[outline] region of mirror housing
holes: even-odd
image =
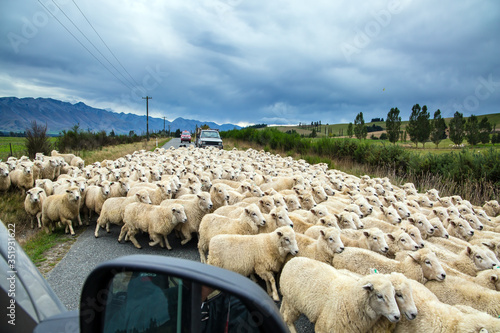
[[[190,318],[191,322],[188,329],[182,332],[199,332],[201,313],[200,309],[201,296],[201,286],[207,286],[235,297],[245,306],[253,321],[253,330],[272,333],[277,332],[288,332],[288,328],[284,322],[275,303],[262,288],[249,279],[234,272],[194,261],[163,256],[145,255],[131,255],[106,262],[96,267],[87,278],[83,286],[80,303],[80,333],[91,333],[102,332],[106,322],[106,309],[110,285],[116,275],[126,272],[135,272],[141,274],[152,274],[164,277],[174,277],[182,280],[184,284],[190,284],[200,297],[191,304],[191,310],[194,315]]]

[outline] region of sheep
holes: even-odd
[[[297,256],[302,256],[317,260],[325,263],[330,264],[334,255],[337,253],[342,253],[345,247],[341,238],[340,231],[336,228],[323,227],[319,230],[319,234],[317,238],[313,238],[296,232],[296,239],[299,249]],[[291,259],[292,255],[290,254],[287,256]]]
[[[264,192],[270,189],[273,189],[279,192],[279,191],[287,189],[291,189],[293,186],[298,185],[303,185],[305,184],[304,179],[303,177],[298,175],[299,176],[285,177],[276,177],[278,178],[269,183],[265,183],[260,186],[262,190]]]
[[[448,224],[447,230],[450,236],[452,236],[466,241],[470,240],[474,233],[473,229],[470,227],[469,223],[461,218],[450,217],[446,221]]]
[[[266,225],[259,228],[259,233],[268,233],[273,231],[282,226],[289,226],[293,227],[293,223],[290,219],[286,210],[285,207],[274,207],[269,214],[263,214],[264,218],[266,221]]]
[[[76,187],[71,187],[66,190],[64,194],[54,195],[50,196],[43,200],[42,207],[42,223],[47,233],[51,234],[54,227],[54,222],[60,221],[62,225],[66,225],[66,234],[70,230],[71,236],[75,235],[72,225],[72,220],[76,218],[79,214],[80,190]]]
[[[210,190],[211,200],[213,204],[213,206],[211,212],[212,212],[219,208],[220,207],[228,205],[229,195],[225,187],[220,184],[213,184]]]
[[[433,227],[424,214],[418,213],[417,213],[412,215],[412,216],[408,218],[408,222],[409,222],[417,227],[420,231],[423,236],[424,240],[425,239],[430,235],[432,236],[434,232],[434,228]]]
[[[477,272],[482,270],[489,269],[493,268],[498,265],[498,260],[490,258],[494,254],[488,254],[489,249],[475,245],[468,246],[455,257],[449,258],[445,262],[451,267],[463,273],[467,274],[471,276],[476,276]]]
[[[386,234],[386,239],[389,249],[385,255],[390,258],[393,259],[398,252],[405,251],[416,251],[420,248],[418,244],[411,237],[405,230],[402,229]]]
[[[288,226],[282,226],[271,233],[252,235],[230,235],[224,234],[218,235],[212,238],[209,245],[210,251],[208,255],[207,263],[211,265],[234,271],[244,276],[248,276],[255,273],[266,282],[267,290],[272,296],[275,301],[279,301],[274,274],[281,270],[288,252],[295,256],[299,252],[293,229]]]
[[[331,332],[341,330],[345,332],[366,332],[383,315],[392,322],[397,322],[400,318],[400,312],[396,303],[394,286],[386,277],[380,274],[371,274],[358,279],[342,273],[328,265],[308,258],[298,257],[289,261],[283,268],[280,281],[280,290],[283,296],[280,311],[284,320],[292,333],[297,332],[294,323],[302,312],[314,325],[316,332]]]
[[[483,311],[497,318],[500,316],[500,295],[496,290],[492,290],[478,285],[476,283],[453,276],[448,276],[447,280],[442,282],[430,281],[426,282],[425,286],[436,295],[441,302],[451,305],[460,304],[467,305],[481,311]]]
[[[92,212],[94,212],[99,215],[101,213],[102,207],[106,199],[108,199],[110,192],[110,186],[113,184],[108,181],[104,181],[97,185],[89,186],[85,191],[85,206],[82,206],[87,213],[87,224],[88,226],[91,218]]]
[[[486,288],[498,291],[500,291],[500,271],[497,267],[496,269],[486,270],[481,271],[477,273],[477,275],[473,280],[475,283]]]
[[[85,163],[83,159],[77,156],[73,157],[70,162],[67,163],[72,166],[80,168],[78,169],[83,169],[85,167]]]
[[[43,188],[47,196],[49,196],[53,194],[53,183],[51,180],[47,179],[37,179],[35,182],[35,187],[38,187]]]
[[[168,241],[167,237],[173,229],[179,223],[185,223],[187,219],[183,206],[179,204],[174,204],[167,206],[151,205],[139,202],[135,202],[127,205],[124,212],[123,222],[124,223],[117,241],[121,242],[126,233],[128,237],[135,247],[140,249],[141,247],[135,237],[138,231],[148,232],[152,242],[149,243],[150,247],[159,244],[163,249],[165,243],[168,250],[172,249]]]
[[[167,205],[172,202],[182,204],[185,210],[187,218],[187,222],[182,224],[177,225],[176,229],[180,232],[183,238],[180,245],[184,245],[192,239],[192,233],[197,233],[202,219],[212,208],[213,205],[210,196],[209,192],[203,192],[190,196],[183,196],[182,198],[176,199],[166,200],[161,203],[162,206]]]
[[[147,204],[151,204],[151,200],[147,191],[143,189],[139,191],[134,195],[129,197],[117,197],[109,198],[104,202],[98,219],[97,219],[95,231],[95,236],[97,239],[100,227],[106,226],[106,230],[109,234],[110,230],[110,224],[122,225],[125,208],[129,203],[137,202],[141,202]]]
[[[435,254],[431,251],[425,248],[412,252],[401,252],[396,255],[396,259],[401,258],[400,261],[387,258],[375,252],[359,248],[346,247],[343,253],[335,256],[332,261],[332,265],[336,268],[343,268],[364,275],[368,274],[370,268],[375,268],[381,273],[399,272],[410,278],[423,283],[427,280],[436,280],[441,281],[446,278],[446,274]]]
[[[12,187],[16,187],[21,189],[23,195],[25,195],[25,192],[33,187],[34,184],[34,180],[32,172],[32,168],[30,164],[26,163],[22,163],[17,165],[16,169],[11,171],[9,176],[10,176],[11,183]]]
[[[465,213],[467,214],[461,214],[462,218],[466,221],[468,222],[472,229],[477,230],[483,230],[484,226],[483,225],[475,214]]]
[[[284,196],[284,199],[289,212],[292,212],[299,209],[302,209],[298,196],[293,194],[289,194]]]
[[[11,183],[10,174],[9,176],[10,171],[9,167],[6,163],[0,162],[0,191],[7,191],[10,189]]]
[[[381,230],[377,228],[369,228],[371,229],[355,230],[343,230],[340,236],[343,242],[346,247],[355,247],[367,249],[378,253],[385,254],[388,252],[389,248],[385,238],[385,234]]]
[[[51,156],[56,157],[62,157],[66,163],[70,164],[72,160],[72,159],[76,157],[74,154],[62,154],[60,153],[56,150],[52,150],[51,152]]]
[[[114,182],[113,183],[110,187],[110,192],[109,196],[110,198],[117,197],[126,197],[130,189],[130,180],[125,178],[121,178]]]
[[[483,206],[482,207],[488,216],[493,217],[495,217],[499,215],[500,213],[500,205],[498,201],[496,200],[492,200],[485,202]]]
[[[31,218],[31,228],[34,229],[34,218],[36,217],[38,224],[39,229],[42,227],[41,222],[42,208],[42,204],[46,197],[47,197],[45,192],[42,188],[38,187],[34,187],[26,192],[26,197],[24,203],[24,208],[27,213]]]
[[[163,183],[157,183],[153,186],[156,186],[156,189],[152,189],[147,186],[145,186],[137,185],[133,187],[128,191],[127,196],[130,196],[135,195],[136,192],[142,189],[146,189],[148,192],[153,205],[160,205],[163,200],[171,198],[170,197],[170,187],[167,185]]]
[[[198,232],[199,233],[198,248],[200,255],[200,259],[202,263],[206,263],[206,252],[211,250],[209,248],[210,239],[219,234],[258,234],[258,226],[265,226],[266,222],[262,214],[256,205],[253,204],[244,208],[241,214],[237,219],[215,214],[207,214],[201,220]]]
[[[445,333],[496,332],[500,331],[500,320],[496,319],[485,313],[474,309],[470,309],[465,306],[453,306],[440,302],[434,294],[427,288],[418,282],[410,280],[413,291],[413,298],[418,310],[418,315],[415,319],[410,321],[403,318],[397,323],[394,332],[435,333]]]

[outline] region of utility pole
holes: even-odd
[[[148,117],[149,119],[148,110],[148,103],[149,99],[152,99],[152,97],[146,96],[147,97],[142,97],[142,99],[146,99],[147,105],[147,134],[146,132],[147,141],[149,141],[149,126],[148,119],[149,121]]]
[[[165,119],[166,117],[164,115],[163,119],[164,117],[164,133],[165,131]]]

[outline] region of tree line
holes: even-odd
[[[415,104],[412,109],[408,124],[405,131],[401,131],[401,122],[400,111],[397,107],[391,108],[386,117],[386,130],[387,134],[383,137],[394,143],[401,140],[405,142],[408,135],[411,142],[415,143],[417,148],[420,142],[424,148],[426,142],[431,141],[438,147],[439,143],[448,137],[456,145],[461,145],[464,139],[472,146],[482,143],[486,144],[490,142],[495,143],[500,143],[500,134],[494,134],[490,139],[490,135],[495,125],[491,124],[486,116],[479,121],[477,116],[472,115],[465,120],[462,113],[456,111],[448,126],[446,124],[439,109],[434,112],[432,120],[430,114],[426,105],[422,106]],[[364,121],[362,111],[356,117],[354,123],[348,123],[347,133],[348,137],[355,137],[359,139],[365,139],[369,131]]]

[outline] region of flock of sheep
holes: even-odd
[[[386,178],[356,177],[320,164],[311,165],[307,162],[251,149],[226,151],[190,147],[175,149],[157,149],[153,152],[139,151],[116,160],[107,160],[85,166],[82,159],[72,154],[60,154],[54,150],[50,156],[38,154],[33,162],[26,157],[0,162],[0,190],[5,191],[14,186],[26,193],[25,208],[35,224],[51,233],[58,224],[74,235],[73,223],[89,225],[93,213],[97,214],[95,238],[103,227],[110,233],[110,224],[122,225],[118,241],[130,241],[138,248],[142,247],[135,237],[139,232],[149,233],[150,245],[171,248],[167,237],[182,237],[182,245],[197,239],[201,261],[265,281],[269,295],[281,303],[280,311],[291,332],[295,332],[294,323],[302,313],[314,324],[317,332],[343,331],[348,332],[500,332],[500,283],[499,279],[500,235],[500,204],[495,200],[476,206],[458,196],[442,197],[433,189],[420,194],[410,182],[397,187]]]

